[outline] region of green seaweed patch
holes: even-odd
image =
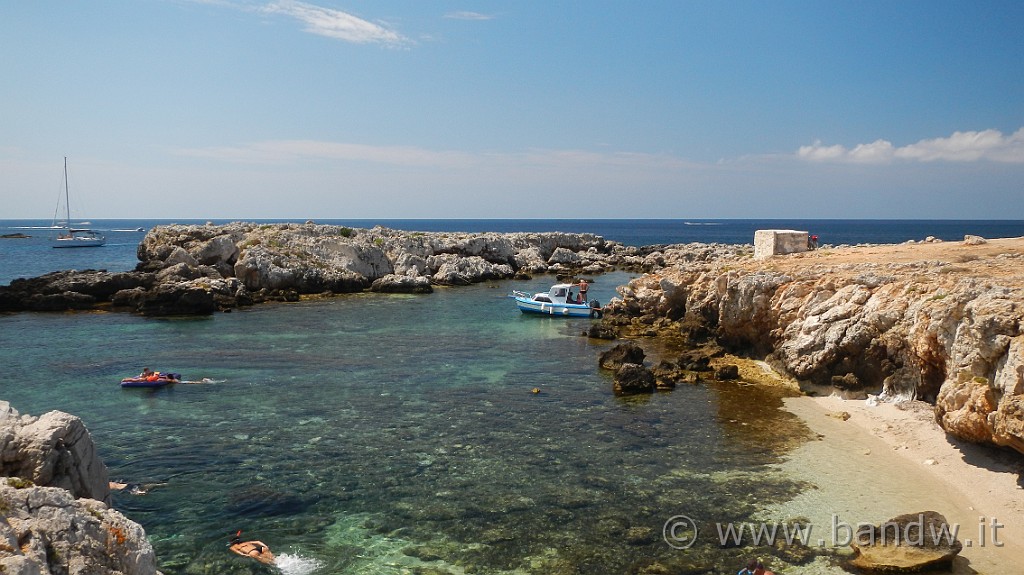
[[[34,482],[28,479],[23,478],[19,477],[7,477],[7,485],[16,489],[22,489],[36,486],[35,485]]]

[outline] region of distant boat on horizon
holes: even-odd
[[[60,201],[59,197],[51,228],[62,230],[50,240],[53,248],[89,247],[98,247],[105,244],[105,237],[94,230],[83,228],[71,228],[70,220],[69,189],[67,171],[67,158],[64,157],[64,178],[65,182],[64,197],[65,212],[63,222],[57,220],[60,209]],[[91,225],[91,222],[83,222],[79,225]]]

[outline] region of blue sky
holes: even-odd
[[[393,0],[100,0],[93,2],[0,0],[0,218],[50,218],[63,185],[62,158],[68,156],[74,217],[107,218],[1024,218],[1024,1],[768,1],[520,2]]]

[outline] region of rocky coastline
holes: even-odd
[[[352,293],[367,290],[388,293],[430,293],[435,286],[454,286],[546,273],[561,275],[595,275],[614,269],[649,271],[661,265],[660,246],[630,247],[590,234],[564,233],[494,233],[408,232],[379,227],[368,229],[314,224],[257,224],[240,222],[222,225],[161,225],[149,231],[138,247],[139,263],[134,271],[113,273],[95,270],[54,272],[37,278],[19,279],[0,287],[0,311],[53,311],[107,309],[153,316],[201,315],[269,301],[295,301],[304,296]],[[689,257],[698,258],[750,252],[746,246],[696,245]]]
[[[805,392],[894,401],[920,399],[934,405],[936,420],[951,436],[971,442],[1010,448],[1024,454],[1024,238],[1002,240],[928,243],[839,248],[774,257],[766,261],[730,257],[694,262],[672,249],[661,254],[664,265],[618,289],[623,298],[611,302],[597,331],[622,333],[641,339],[679,340],[682,347],[708,348],[713,356],[723,350],[766,361],[775,369],[799,382]],[[682,369],[693,360],[689,351],[674,366]]]
[[[155,553],[142,527],[109,506],[110,491],[106,467],[98,457],[91,437],[80,418],[54,410],[38,417],[22,415],[5,401],[0,401],[0,519],[0,573],[15,574],[64,573],[95,573],[125,575],[152,575],[157,573]]]

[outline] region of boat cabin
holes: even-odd
[[[547,293],[542,292],[534,295],[532,299],[538,302],[560,304],[580,304],[584,303],[581,298],[579,292],[579,286],[570,284],[554,284]]]

